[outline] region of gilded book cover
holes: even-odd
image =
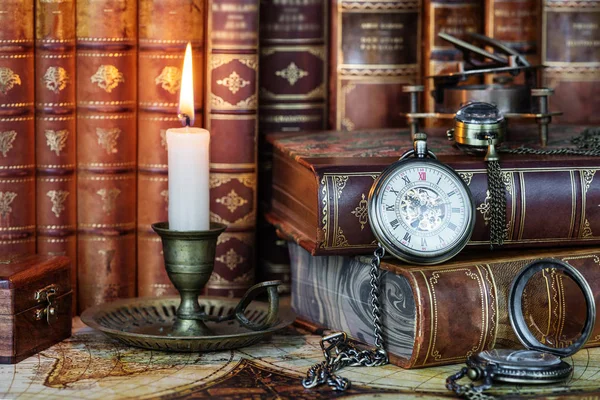
[[[77,243],[76,239],[77,223],[76,143],[75,90],[76,77],[75,66],[75,0],[67,0],[56,2],[36,0],[36,54],[35,79],[36,127],[37,213],[37,250],[38,254],[63,255],[70,257],[72,271],[71,276],[73,290],[76,294],[77,270]]]
[[[133,0],[105,0],[93,1],[77,0],[77,108],[78,274],[78,300],[79,310],[118,298],[135,296],[136,254],[135,248],[136,208],[136,175],[137,133],[136,129],[137,81],[137,2]]]
[[[382,262],[382,286],[381,295],[383,334],[391,362],[404,368],[416,368],[464,362],[470,356],[484,350],[496,348],[522,348],[510,323],[507,310],[508,294],[513,279],[524,266],[536,259],[552,257],[568,263],[580,271],[589,283],[597,302],[600,298],[600,248],[588,248],[583,249],[539,250],[535,251],[463,252],[451,261],[435,266],[406,265],[392,259]],[[292,307],[301,320],[336,331],[346,331],[354,338],[370,344],[374,344],[372,313],[370,298],[370,257],[312,256],[298,245],[290,244],[292,274]],[[523,313],[534,336],[551,346],[562,347],[568,345],[580,332],[585,316],[582,293],[573,281],[554,270],[545,270],[534,276],[525,289],[523,300]],[[586,347],[600,346],[600,326],[596,325]]]
[[[219,237],[214,272],[206,287],[206,293],[233,297],[242,295],[254,283],[256,208],[258,118],[258,36],[259,0],[209,0],[207,7],[207,100],[204,126],[211,132],[211,175],[210,180],[211,220],[228,225],[228,230]]]
[[[151,230],[151,223],[168,220],[168,176],[166,130],[182,126],[177,114],[183,60],[186,43],[191,42],[193,57],[196,127],[203,124],[204,57],[204,2],[197,0],[140,0],[138,4],[139,10],[139,61],[137,89],[138,93],[138,167],[137,226],[138,272],[137,283],[139,296],[157,296],[177,294],[166,274],[160,238]]]
[[[274,139],[274,168],[272,208],[269,218],[284,233],[315,255],[336,254],[363,254],[374,250],[376,242],[368,221],[367,202],[371,187],[381,171],[412,146],[408,132],[392,130],[349,132],[324,132],[307,137],[295,135]],[[542,156],[511,154],[502,154],[500,161],[507,202],[506,214],[507,234],[503,247],[538,247],[600,244],[600,181],[596,175],[600,167],[600,158],[589,156]],[[482,156],[468,156],[449,144],[445,137],[433,135],[436,131],[432,130],[427,147],[436,154],[440,160],[457,170],[471,191],[476,211],[475,227],[469,245],[486,249],[489,245],[490,200],[486,167]],[[581,128],[554,126],[550,133],[549,148],[562,148],[569,145],[569,138],[578,134]],[[532,133],[530,140],[536,141],[536,131],[525,128],[517,134],[521,139],[517,147],[527,142],[527,132]]]
[[[356,1],[350,0],[335,0],[332,4],[331,16],[330,67],[330,108],[329,113],[330,127],[337,130],[352,131],[358,129],[385,128],[403,126],[407,123],[400,113],[408,111],[409,97],[402,90],[403,86],[418,83],[420,75],[421,5],[420,0],[403,0],[391,1],[369,0]]]
[[[0,2],[0,254],[12,254],[34,253],[36,249],[35,228],[36,221],[35,165],[34,76],[34,1],[9,0]]]

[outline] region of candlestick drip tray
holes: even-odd
[[[180,297],[160,297],[158,298],[135,298],[119,300],[87,309],[81,316],[82,322],[128,345],[155,350],[183,352],[203,352],[233,349],[252,345],[291,324],[295,317],[291,311],[280,310],[277,319],[273,325],[263,330],[253,330],[249,329],[236,320],[216,322],[206,321],[207,335],[183,336],[174,331],[177,309],[180,303]],[[235,311],[239,300],[221,297],[199,297],[199,304],[202,312],[214,318],[229,315]],[[254,301],[246,307],[244,315],[251,323],[260,324],[266,319],[269,313],[269,304]]]

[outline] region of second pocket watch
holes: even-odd
[[[453,169],[438,161],[433,153],[427,150],[425,133],[417,133],[414,137],[414,148],[403,155],[400,160],[389,166],[379,177],[373,185],[369,195],[368,213],[372,230],[380,244],[390,253],[402,261],[427,265],[441,263],[453,257],[462,250],[470,238],[473,230],[475,218],[475,209],[470,191],[462,179]]]

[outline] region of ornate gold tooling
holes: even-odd
[[[59,93],[61,91],[65,89],[70,80],[70,78],[67,72],[64,68],[60,67],[50,66],[46,71],[42,79],[47,89],[55,93]]]
[[[9,131],[0,132],[0,153],[2,153],[3,157],[7,157],[8,152],[12,149],[13,145],[13,143],[15,140],[17,136],[17,132],[13,130]]]
[[[125,79],[123,75],[115,66],[111,65],[101,65],[98,69],[96,73],[90,78],[92,83],[96,83],[99,87],[109,93],[114,89],[121,83],[125,82]]]
[[[96,133],[98,137],[98,144],[109,154],[115,154],[118,152],[117,145],[117,140],[121,132],[122,131],[118,128],[105,129],[101,128],[96,128]]]
[[[102,188],[96,192],[101,198],[103,202],[103,210],[106,214],[110,214],[114,210],[116,203],[117,198],[121,192],[120,190],[115,188],[110,189],[106,189]]]
[[[0,91],[2,94],[6,94],[16,85],[21,85],[21,80],[18,74],[15,73],[12,69],[5,67],[0,67]]]
[[[275,75],[287,80],[290,85],[293,86],[302,78],[308,76],[309,74],[308,72],[301,69],[292,61],[285,69],[275,72]]]
[[[231,248],[225,254],[220,256],[216,258],[216,260],[226,265],[230,270],[234,270],[237,266],[245,261],[245,258],[237,254],[235,250]]]
[[[216,83],[223,86],[227,87],[233,94],[237,93],[240,89],[249,85],[250,81],[245,80],[238,75],[234,70],[228,77],[217,81]]]
[[[230,212],[234,213],[236,209],[248,203],[248,201],[236,193],[235,190],[231,190],[228,195],[217,199],[216,200],[217,203],[222,204],[228,208]]]
[[[179,90],[181,86],[182,72],[180,68],[173,66],[165,66],[161,72],[160,75],[155,78],[155,84],[161,86],[165,90],[171,94],[176,94]]]
[[[12,210],[11,204],[17,196],[17,193],[11,192],[0,192],[0,215],[2,218],[6,218],[11,214]]]
[[[50,199],[52,203],[52,211],[58,218],[65,209],[64,203],[69,195],[69,191],[57,190],[51,190],[46,194]]]
[[[365,198],[365,194],[362,194],[362,198],[359,203],[357,207],[352,211],[350,212],[358,219],[361,226],[361,230],[364,230],[365,225],[368,223],[368,215],[367,206],[368,202]]]
[[[58,157],[61,151],[66,145],[67,140],[69,135],[69,130],[46,130],[45,132],[46,142],[52,152],[53,150]]]

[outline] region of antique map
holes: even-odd
[[[344,369],[340,374],[352,380],[352,389],[342,394],[334,393],[327,386],[305,391],[299,382],[308,367],[323,360],[319,344],[320,337],[291,328],[261,344],[238,350],[202,354],[172,353],[149,351],[126,346],[110,339],[75,320],[73,337],[16,365],[0,365],[0,399],[160,399],[199,398],[232,399],[319,399],[351,397],[355,399],[396,399],[433,399],[452,396],[444,387],[445,377],[459,369],[458,365],[424,369],[404,370],[390,365],[376,368],[352,367]],[[527,387],[503,386],[492,393],[510,398],[529,396],[548,398],[566,398],[576,394],[585,399],[600,399],[600,348],[582,351],[568,360],[575,364],[575,372],[565,385],[550,387]]]

